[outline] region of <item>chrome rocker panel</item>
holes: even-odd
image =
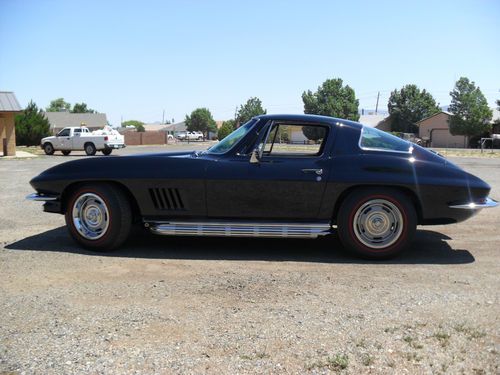
[[[473,202],[461,204],[456,204],[448,206],[451,208],[462,209],[477,210],[485,208],[490,208],[498,206],[498,202],[488,197],[483,201],[485,202],[477,203]]]
[[[160,235],[191,236],[213,236],[236,237],[296,238],[315,238],[330,234],[332,230],[331,226],[328,222],[322,223],[265,223],[243,222],[183,222],[169,221],[167,222],[146,222],[144,227],[149,227],[151,232]]]

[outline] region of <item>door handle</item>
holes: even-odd
[[[302,169],[302,172],[305,173],[314,173],[319,176],[323,174],[323,169]]]

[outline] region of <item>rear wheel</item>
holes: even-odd
[[[130,232],[132,220],[132,213],[129,201],[122,191],[107,184],[93,184],[91,185],[83,185],[73,192],[69,198],[65,214],[66,224],[70,234],[78,243],[87,248],[96,251],[110,251],[120,246],[127,238]]]
[[[405,249],[410,243],[416,230],[417,219],[415,209],[410,199],[400,191],[391,189],[379,189],[375,192],[370,188],[357,190],[350,194],[341,205],[337,220],[339,237],[343,245],[363,257],[374,259],[381,259],[393,257]]]
[[[96,149],[95,145],[92,143],[86,143],[84,147],[86,154],[89,156],[95,155],[97,150]]]
[[[64,156],[68,156],[71,152],[70,150],[63,150],[62,153]]]
[[[53,145],[51,143],[48,143],[44,144],[43,148],[46,155],[53,155],[55,151]]]
[[[103,149],[102,152],[103,154],[107,156],[111,154],[112,153],[112,149],[110,148],[105,148],[107,149]]]

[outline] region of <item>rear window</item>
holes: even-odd
[[[364,126],[361,132],[360,140],[359,144],[362,149],[372,150],[379,151],[386,151],[401,152],[410,153],[413,148],[411,145],[411,143],[388,133],[377,129]]]

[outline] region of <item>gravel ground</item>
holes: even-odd
[[[107,255],[97,255],[78,248],[67,235],[62,216],[42,213],[40,204],[22,200],[30,192],[29,179],[50,166],[76,157],[43,156],[29,160],[0,160],[0,374],[125,373],[324,373],[499,374],[500,326],[499,291],[500,209],[486,210],[464,224],[419,228],[414,246],[398,259],[385,262],[372,262],[355,259],[344,252],[336,239],[296,240],[189,238],[159,237],[138,233],[121,250]],[[449,158],[467,170],[487,180],[494,187],[490,196],[500,199],[500,159]],[[151,152],[166,148],[131,147],[116,153]],[[166,147],[180,150],[184,145]]]

